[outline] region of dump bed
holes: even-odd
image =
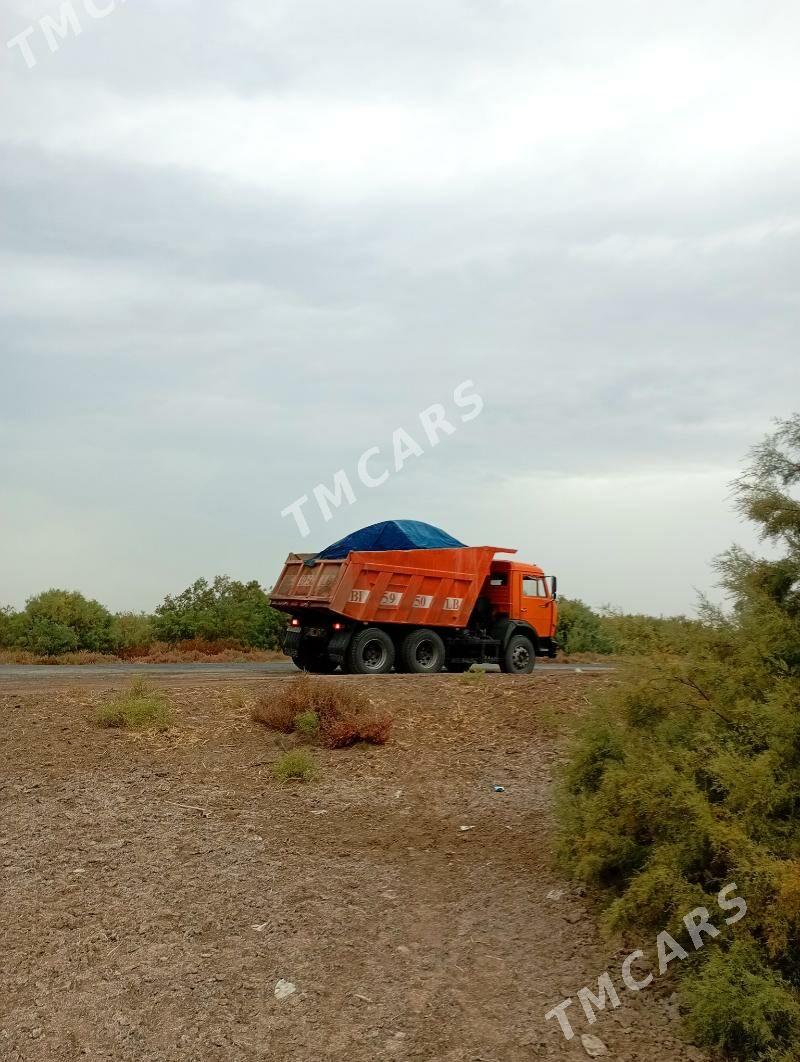
[[[311,566],[306,563],[313,555],[290,554],[271,597],[272,607],[295,614],[311,609],[328,611],[360,622],[411,624],[415,626],[466,627],[496,552],[513,553],[517,551],[482,546],[440,549],[395,550],[375,552],[352,552],[344,559],[314,561]]]

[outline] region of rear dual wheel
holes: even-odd
[[[366,628],[354,634],[350,641],[345,655],[344,670],[353,674],[384,674],[390,672],[394,664],[396,651],[392,639],[381,628]]]
[[[400,662],[403,670],[410,673],[423,674],[441,673],[445,663],[445,646],[440,636],[434,631],[426,629],[417,629],[406,635],[400,646]]]

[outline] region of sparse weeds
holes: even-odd
[[[143,679],[136,679],[129,689],[119,694],[107,703],[101,706],[96,715],[96,723],[103,728],[147,729],[165,730],[170,726],[172,715],[169,703],[164,694],[149,687]]]
[[[470,668],[461,675],[459,681],[467,685],[478,685],[486,681],[486,673],[485,669],[473,663]]]
[[[307,739],[320,741],[324,745],[331,748],[347,747],[360,741],[382,745],[388,740],[394,721],[389,713],[375,709],[369,698],[361,689],[335,681],[326,681],[302,675],[287,682],[277,695],[260,699],[253,712],[253,719],[269,728],[284,733],[295,732]]]
[[[298,714],[294,720],[294,729],[297,733],[307,737],[316,737],[319,731],[320,725],[320,720],[318,714],[314,711],[305,711]]]
[[[295,781],[309,782],[314,780],[317,775],[317,768],[314,758],[308,749],[299,748],[285,752],[273,767],[273,772],[277,780],[281,782]]]

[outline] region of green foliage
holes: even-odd
[[[153,621],[152,617],[144,613],[125,612],[114,614],[112,622],[112,639],[115,650],[123,650],[138,647],[149,647],[155,639]]]
[[[717,950],[711,953],[699,973],[690,973],[687,978],[685,995],[688,1025],[693,1034],[705,1042],[739,1058],[752,1059],[768,1050],[776,1058],[787,1058],[786,1046],[800,1028],[800,1005],[789,984],[763,961],[757,946],[752,941],[736,940],[728,950]]]
[[[136,680],[130,689],[118,695],[101,707],[96,714],[96,721],[99,726],[107,728],[148,729],[165,730],[171,723],[171,710],[167,698],[160,692],[150,688],[141,680]]]
[[[79,639],[76,631],[70,626],[51,619],[37,617],[26,622],[24,627],[23,644],[29,651],[39,656],[58,656],[79,650]]]
[[[18,645],[40,655],[54,655],[79,650],[94,652],[107,652],[113,648],[112,617],[109,611],[97,601],[87,599],[81,593],[52,589],[29,599],[23,612],[14,622]]]
[[[638,656],[658,653],[671,654],[682,654],[688,651],[692,641],[698,634],[702,625],[700,621],[681,616],[673,617],[656,617],[639,614],[626,614],[619,610],[607,608],[597,612],[578,599],[561,598],[559,602],[557,639],[560,646],[566,654],[587,653]]]
[[[309,710],[298,713],[293,720],[294,731],[307,737],[314,737],[318,734],[320,727],[320,718],[316,711]]]
[[[469,685],[480,685],[486,682],[486,669],[476,664],[472,664],[469,668],[460,675],[459,680],[462,684]]]
[[[278,648],[285,626],[285,616],[270,607],[268,596],[256,581],[245,583],[232,580],[226,576],[216,576],[211,584],[201,578],[177,597],[167,596],[157,610],[152,625],[157,639],[173,644],[186,639],[204,639],[210,641],[233,639],[244,645],[261,649]]]
[[[17,615],[11,607],[2,607],[0,610],[0,648],[4,648],[16,645],[17,631],[18,622]]]
[[[307,749],[300,748],[287,751],[274,765],[273,771],[277,780],[283,782],[294,780],[309,782],[315,779],[317,775],[317,767],[313,756]]]
[[[791,1044],[800,1037],[800,506],[787,491],[800,481],[800,417],[795,417],[753,454],[752,465],[737,484],[739,509],[760,523],[765,536],[783,545],[783,557],[764,561],[734,547],[716,562],[732,606],[726,614],[705,604],[701,622],[683,621],[669,635],[670,648],[683,644],[680,652],[664,652],[664,641],[655,640],[644,657],[579,725],[568,765],[563,772],[559,812],[562,854],[576,875],[599,887],[605,899],[607,926],[617,930],[667,928],[699,902],[713,911],[720,886],[735,881],[749,908],[746,918],[679,968],[685,1005],[695,1037],[743,1059],[794,1060]],[[633,644],[648,644],[635,629]]]
[[[579,653],[588,653],[609,654],[615,652],[616,646],[608,632],[604,629],[603,618],[581,601],[561,598],[558,603],[558,620],[557,639],[560,647],[568,654]]]

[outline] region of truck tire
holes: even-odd
[[[338,665],[324,652],[312,652],[307,649],[301,648],[298,652],[291,657],[297,669],[311,673],[320,674],[332,674]]]
[[[445,661],[445,646],[440,636],[434,631],[427,629],[421,628],[410,632],[403,640],[400,649],[400,657],[402,668],[406,672],[418,674],[429,674],[442,672]]]
[[[354,674],[385,674],[392,670],[395,658],[395,645],[387,633],[376,627],[369,627],[354,634],[349,644],[345,657],[345,671]]]
[[[518,675],[523,674],[529,674],[534,670],[535,660],[535,647],[529,638],[522,634],[514,634],[510,639],[500,661],[501,670],[505,673]]]

